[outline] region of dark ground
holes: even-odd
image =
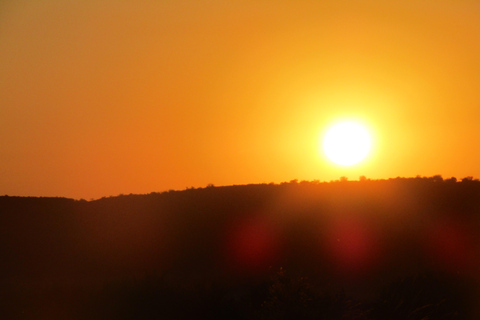
[[[124,195],[91,201],[56,198],[0,197],[0,315],[2,319],[380,319],[479,319],[480,247],[480,182],[469,178],[458,181],[437,176],[429,178],[401,178],[375,181],[299,182],[191,189],[144,195]]]

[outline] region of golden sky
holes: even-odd
[[[288,1],[84,0],[0,0],[0,195],[61,196],[87,199],[124,193],[145,193],[190,187],[288,181],[292,179],[329,181],[344,176],[357,180],[361,174],[374,179],[391,177],[441,174],[445,177],[480,176],[480,2],[475,0],[355,1]],[[349,167],[334,165],[325,158],[320,147],[321,138],[330,124],[343,119],[354,119],[366,124],[374,139],[372,152],[363,163]]]

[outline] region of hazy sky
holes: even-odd
[[[463,0],[399,1],[258,1],[62,0],[2,0],[0,4],[0,195],[62,196],[87,199],[124,193],[145,193],[191,187],[299,180],[333,180],[343,175],[356,180],[361,174],[371,178],[441,174],[445,177],[480,176],[480,2]],[[346,118],[361,120],[374,135],[373,153],[361,164],[346,168],[331,164],[320,151],[320,140],[329,124]]]

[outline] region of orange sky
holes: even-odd
[[[6,0],[0,2],[0,195],[61,196],[87,199],[124,193],[144,193],[189,187],[287,181],[292,179],[329,181],[344,176],[355,179],[362,175],[372,178],[441,174],[445,177],[480,176],[480,4],[477,0],[383,1],[258,1],[50,0]],[[361,164],[346,168],[332,165],[320,151],[319,141],[329,123],[347,118],[359,120],[368,125],[375,139],[372,154]]]

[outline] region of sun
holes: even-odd
[[[333,162],[339,165],[346,166],[350,166],[360,162],[367,156],[371,148],[371,138],[369,132],[364,126],[357,122],[351,121],[345,121],[336,124],[329,128],[323,139],[323,149],[327,157]]]

